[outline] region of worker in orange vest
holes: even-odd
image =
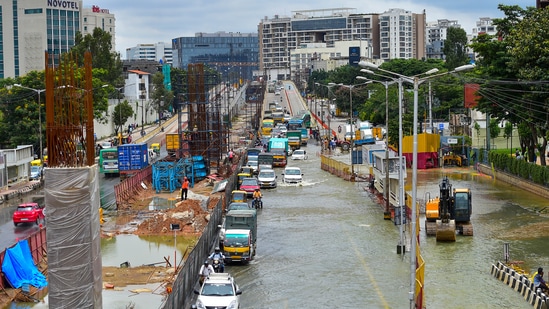
[[[189,186],[189,181],[187,177],[184,177],[184,178],[181,189],[181,200],[185,200],[187,199],[187,195]]]

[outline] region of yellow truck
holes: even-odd
[[[166,151],[168,152],[168,156],[176,154],[177,152],[180,148],[180,142],[179,135],[176,133],[167,133],[166,135],[165,133],[166,141]]]

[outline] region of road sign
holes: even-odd
[[[448,138],[447,141],[448,144],[456,144],[458,143],[458,139],[456,138]]]

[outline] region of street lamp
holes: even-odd
[[[350,130],[351,148],[350,146],[351,152],[350,150],[351,156],[351,181],[353,181],[355,176],[354,177],[354,172],[353,157],[352,157],[354,146],[354,140],[353,136],[354,132],[353,121],[353,111],[352,94],[352,90],[357,86],[368,84],[372,83],[372,81],[368,81],[363,83],[357,84],[345,85],[341,83],[336,85],[343,87],[349,88],[350,98]]]
[[[39,158],[42,164],[43,154],[43,149],[42,130],[41,109],[41,98],[40,94],[46,90],[47,89],[36,89],[24,86],[20,84],[15,84],[12,86],[18,87],[36,92],[38,96],[38,102],[39,108],[38,106],[39,118],[39,152],[40,150]]]
[[[385,186],[384,184],[386,199],[386,208],[384,214],[384,220],[391,220],[390,209],[390,200],[389,202],[390,197],[389,193],[390,189],[389,182],[389,154],[388,133],[389,119],[388,112],[389,114],[388,101],[388,89],[389,85],[396,83],[396,81],[382,81],[372,80],[362,76],[357,76],[356,79],[363,80],[380,83],[384,85],[385,89],[386,103],[386,145],[385,158],[386,162],[385,163]],[[402,226],[402,220],[401,222],[400,227]],[[400,250],[398,250],[400,254]],[[402,230],[401,233],[402,236]]]
[[[412,196],[411,231],[413,234],[411,241],[411,245],[410,270],[411,274],[410,287],[410,308],[415,308],[415,293],[416,271],[416,244],[417,240],[416,235],[416,223],[417,183],[417,164],[418,142],[417,132],[418,120],[418,88],[420,84],[432,78],[448,74],[470,70],[474,68],[474,65],[465,65],[455,68],[454,70],[434,75],[430,74],[438,73],[438,69],[432,69],[420,75],[431,75],[421,78],[417,75],[409,77],[401,74],[380,68],[376,65],[370,62],[360,61],[359,66],[381,71],[398,77],[407,82],[413,84],[414,90],[414,101],[413,106],[414,110],[413,115],[413,137],[412,176]]]
[[[360,71],[368,74],[375,75],[386,78],[392,80],[391,84],[392,83],[398,83],[399,89],[399,100],[398,98],[399,106],[399,144],[398,148],[399,166],[399,198],[398,202],[400,211],[400,216],[399,235],[400,233],[399,243],[397,246],[397,254],[404,254],[405,251],[403,226],[404,222],[404,211],[405,206],[404,201],[405,201],[404,194],[404,163],[402,157],[402,142],[403,138],[402,119],[402,108],[403,110],[402,101],[402,94],[403,96],[402,87],[402,78],[393,78],[385,75],[377,74],[370,70],[365,69],[361,69]],[[388,122],[387,125],[387,131],[386,133],[388,138]],[[357,79],[364,79],[364,77],[357,77]],[[386,93],[386,99],[387,97],[387,91]]]

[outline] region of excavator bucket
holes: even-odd
[[[456,225],[454,220],[442,221],[444,220],[437,220],[436,223],[436,241],[455,242],[456,240]]]

